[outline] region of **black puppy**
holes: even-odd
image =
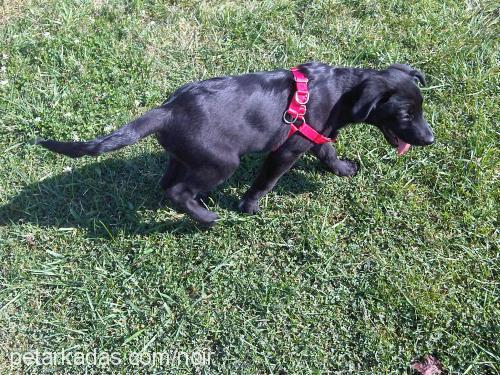
[[[317,145],[297,133],[288,139],[289,126],[283,122],[283,115],[294,93],[295,83],[290,70],[272,71],[217,78],[188,84],[179,89],[159,107],[148,111],[142,116],[112,133],[88,142],[62,142],[47,140],[38,142],[43,147],[68,156],[98,155],[130,145],[155,132],[159,143],[170,153],[169,166],[160,183],[169,199],[180,209],[202,224],[213,225],[219,216],[202,206],[196,198],[198,194],[210,191],[229,177],[238,166],[242,155],[257,152],[270,152],[258,176],[240,203],[241,210],[252,214],[259,210],[258,200],[271,190],[282,175],[289,170],[301,155],[310,150],[331,171],[340,176],[354,176],[359,168],[354,161],[338,159],[334,147],[328,144]],[[434,142],[433,134],[422,113],[422,97],[416,81],[424,85],[425,81],[422,73],[406,65],[396,64],[383,71],[365,69],[332,67],[321,63],[311,62],[298,67],[309,79],[310,100],[307,105],[306,121],[324,136],[334,137],[345,124],[363,122],[377,126],[383,133],[387,141],[402,154],[412,145],[428,145]]]

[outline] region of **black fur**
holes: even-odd
[[[109,135],[87,142],[61,142],[50,140],[37,142],[44,147],[71,157],[102,154],[132,144],[154,132],[159,142],[170,154],[169,166],[161,181],[168,198],[180,209],[202,224],[213,225],[217,219],[217,215],[203,207],[196,198],[199,194],[209,191],[229,177],[238,166],[242,155],[257,152],[269,152],[261,171],[253,184],[241,201],[240,208],[247,213],[257,213],[259,199],[273,188],[277,181],[305,152],[310,151],[331,171],[340,176],[354,176],[359,168],[353,161],[338,159],[334,148],[329,144],[317,145],[297,134],[287,139],[289,127],[283,123],[282,117],[294,92],[293,76],[288,69],[216,78],[188,84],[177,90],[166,102]],[[422,73],[406,65],[396,64],[383,71],[364,69],[334,67],[314,62],[301,65],[300,69],[309,77],[310,100],[307,106],[306,121],[325,136],[335,137],[338,131],[348,123],[365,122],[379,127],[389,143],[396,147],[398,138],[413,145],[427,145],[433,143],[433,134],[422,113],[422,97],[416,83],[426,84]]]

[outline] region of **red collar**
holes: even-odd
[[[326,137],[319,133],[308,124],[306,122],[304,117],[307,109],[306,106],[310,97],[308,89],[308,78],[303,73],[298,70],[298,67],[293,67],[291,71],[294,77],[296,84],[296,90],[290,103],[289,108],[284,112],[283,119],[285,123],[290,124],[290,130],[288,136],[288,138],[297,132],[301,133],[304,137],[317,144],[323,144],[329,142],[336,142],[336,139],[333,139]]]

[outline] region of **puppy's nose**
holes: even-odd
[[[434,136],[431,128],[428,123],[424,121],[421,125],[420,130],[420,139],[421,145],[426,146],[431,144],[434,143]]]
[[[423,145],[429,145],[433,143],[434,143],[434,135],[431,133],[430,133],[426,135],[422,140]]]

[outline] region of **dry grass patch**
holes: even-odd
[[[19,16],[22,12],[27,6],[29,2],[28,0],[0,0],[0,25],[3,25],[13,18]]]

